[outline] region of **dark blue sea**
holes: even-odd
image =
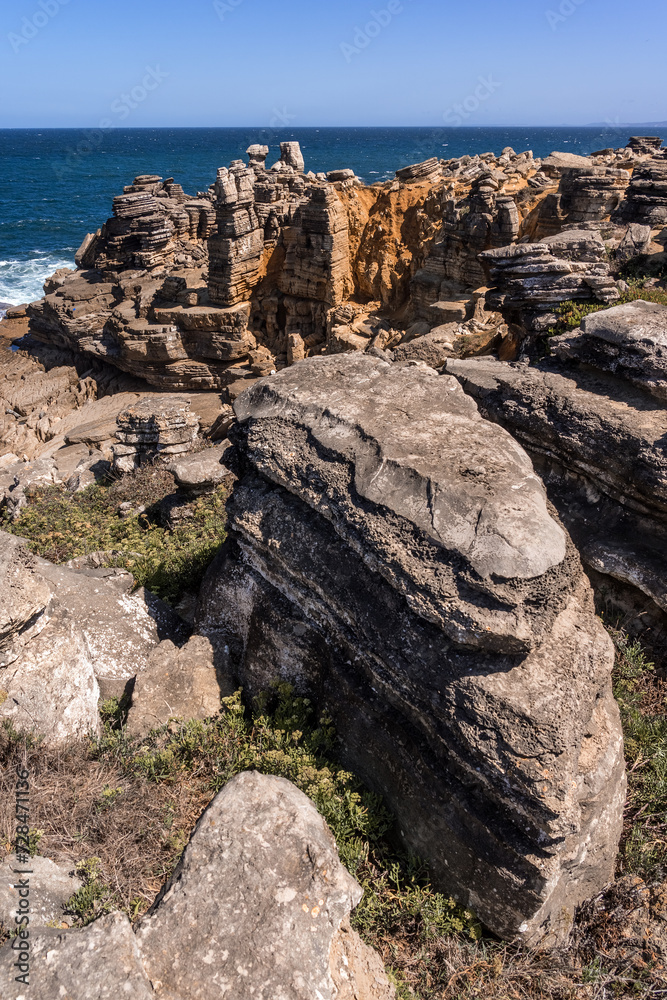
[[[86,233],[96,230],[110,215],[112,198],[140,172],[175,178],[190,195],[205,190],[215,180],[217,168],[243,156],[249,144],[259,142],[270,145],[269,164],[279,159],[279,141],[299,140],[308,170],[325,171],[349,166],[368,184],[391,178],[396,169],[432,156],[449,158],[492,151],[498,155],[507,145],[519,152],[529,149],[542,158],[556,149],[585,155],[602,148],[624,146],[638,128],[535,128],[521,127],[473,128],[320,128],[292,129],[288,126],[283,129],[249,128],[107,129],[0,130],[0,302],[16,304],[41,297],[43,280],[59,266],[73,266],[74,254]]]

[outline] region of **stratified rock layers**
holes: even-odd
[[[550,514],[544,490],[525,452],[504,430],[486,423],[455,380],[421,365],[391,365],[368,356],[346,355],[310,360],[258,384],[238,398],[235,438],[240,479],[229,505],[230,537],[203,584],[198,629],[212,639],[224,671],[251,696],[281,676],[332,715],[345,759],[390,803],[408,846],[430,861],[438,882],[474,908],[489,927],[504,936],[553,941],[562,936],[575,904],[598,890],[612,876],[625,792],[620,722],[609,684],[613,655],[609,640],[593,613],[590,587],[567,535]]]

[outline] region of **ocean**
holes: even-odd
[[[391,178],[396,169],[435,155],[444,159],[492,151],[498,155],[507,145],[519,152],[529,149],[542,158],[556,149],[586,155],[598,149],[625,146],[630,136],[643,131],[618,127],[562,128],[497,127],[421,128],[279,128],[79,129],[0,129],[0,305],[25,303],[41,297],[43,281],[59,267],[74,266],[74,255],[87,232],[95,231],[111,214],[112,198],[139,173],[173,176],[190,195],[207,189],[216,177],[217,168],[244,156],[248,145],[259,142],[270,146],[269,165],[279,158],[280,141],[299,140],[308,170],[326,171],[349,166],[368,184]],[[667,141],[667,130],[660,135]]]

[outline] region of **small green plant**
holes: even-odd
[[[39,846],[40,842],[44,836],[45,831],[41,829],[30,828],[28,834],[29,855],[32,857],[36,856],[39,852]]]
[[[101,810],[111,808],[116,800],[123,794],[123,789],[119,787],[114,788],[106,785],[101,794],[100,802],[98,808]]]
[[[76,916],[81,926],[85,926],[105,913],[110,912],[116,908],[114,896],[103,875],[100,858],[93,857],[76,865],[76,872],[80,879],[84,882],[83,886],[72,895],[65,905],[65,912]]]
[[[24,538],[35,553],[55,563],[62,563],[77,557],[100,551],[113,553],[110,564],[131,571],[138,585],[144,586],[169,603],[175,604],[185,592],[197,590],[207,568],[225,537],[227,491],[223,486],[197,499],[188,508],[189,517],[169,531],[162,522],[161,503],[175,491],[173,476],[161,467],[148,466],[120,479],[94,485],[73,495],[62,486],[37,487],[30,491],[27,504],[15,522],[0,513],[0,527]],[[119,504],[128,500],[137,505],[137,512],[125,519],[119,517]]]
[[[425,941],[444,935],[460,934],[474,940],[482,934],[474,914],[432,888],[425,864],[390,844],[389,834],[394,822],[381,799],[335,761],[335,731],[327,714],[317,716],[309,699],[296,696],[290,684],[280,682],[255,700],[250,711],[244,706],[240,691],[224,700],[222,712],[213,719],[157,729],[142,740],[129,740],[124,730],[107,725],[104,734],[94,744],[94,757],[115,763],[129,777],[170,784],[197,779],[204,782],[212,796],[236,774],[250,769],[287,778],[311,798],[335,835],[341,861],[360,882],[364,890],[363,900],[352,916],[355,927],[370,941],[386,931],[405,927]],[[186,843],[180,830],[173,835],[174,856],[180,855]]]

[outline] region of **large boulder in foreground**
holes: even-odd
[[[366,355],[311,359],[257,384],[237,399],[235,439],[240,479],[229,502],[229,539],[209,572],[200,600],[199,625],[217,647],[220,667],[251,696],[280,676],[332,715],[346,761],[391,805],[406,843],[430,862],[437,882],[471,907],[501,936],[552,943],[566,931],[574,906],[601,888],[613,873],[625,793],[621,727],[609,680],[614,651],[593,610],[591,590],[570,539],[549,508],[545,492],[525,452],[504,430],[485,421],[455,379],[421,365],[391,365]]]
[[[360,886],[340,864],[334,839],[312,802],[286,779],[245,772],[225,786],[201,817],[175,874],[135,934],[126,916],[111,913],[80,931],[31,930],[26,956],[30,961],[30,991],[14,979],[22,973],[12,963],[22,960],[19,941],[16,956],[8,943],[0,953],[0,997],[15,1000],[33,995],[41,1000],[113,1000],[120,996],[174,1000],[216,1000],[224,996],[239,1000],[394,1000],[395,992],[387,980],[381,960],[350,928],[348,916],[363,894]]]
[[[341,979],[334,957],[351,952],[349,944],[340,941],[339,929],[362,897],[361,887],[339,862],[334,839],[312,802],[286,779],[245,772],[229,783],[204,813],[165,894],[137,931],[145,969],[157,992],[176,997],[205,999],[222,996],[293,1000],[335,1000]],[[383,999],[393,995],[380,964]],[[361,954],[378,958],[354,935]]]

